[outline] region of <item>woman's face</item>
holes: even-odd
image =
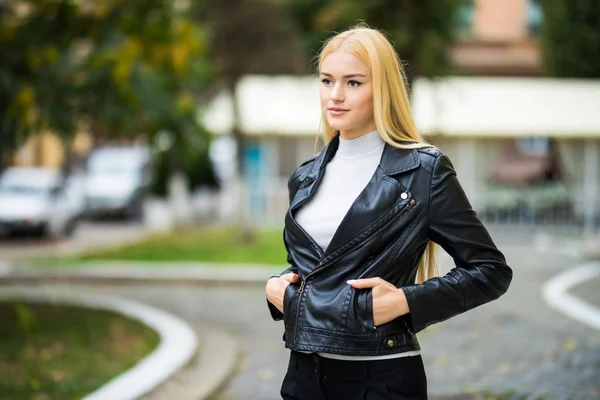
[[[322,112],[330,126],[335,130],[339,130],[342,139],[352,139],[370,132],[376,129],[373,113],[373,89],[370,69],[355,56],[341,49],[328,55],[322,62],[320,74],[321,83],[320,88],[320,96]]]

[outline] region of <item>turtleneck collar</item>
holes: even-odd
[[[339,146],[335,155],[336,157],[347,158],[352,158],[364,156],[370,154],[383,148],[386,142],[381,137],[378,130],[373,131],[353,139],[347,140],[339,137]]]

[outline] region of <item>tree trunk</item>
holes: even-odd
[[[184,166],[179,149],[181,137],[176,137],[174,132],[169,133],[174,136],[172,147],[168,150],[168,162],[167,187],[167,197],[171,213],[174,230],[189,228],[194,223],[194,217],[191,204],[191,195],[188,186],[188,178],[185,174]]]
[[[239,191],[238,212],[240,227],[240,239],[242,243],[249,243],[254,241],[256,237],[251,211],[249,205],[249,197],[246,183],[245,158],[245,152],[247,141],[245,136],[241,128],[241,118],[237,93],[237,84],[240,78],[239,76],[230,76],[227,82],[228,89],[232,97],[232,133],[238,145],[237,154],[237,180]]]

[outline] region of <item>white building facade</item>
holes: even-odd
[[[475,209],[483,215],[516,223],[571,225],[591,231],[600,229],[600,81],[557,80],[540,78],[472,77],[449,77],[437,80],[417,79],[413,84],[412,105],[415,122],[420,133],[449,156],[454,164],[461,182]],[[239,82],[237,97],[242,130],[250,140],[246,151],[250,176],[248,182],[256,216],[265,222],[280,223],[287,206],[287,178],[296,166],[322,149],[322,142],[317,140],[320,126],[319,81],[313,77],[281,77],[247,76]],[[202,122],[218,136],[230,133],[232,125],[232,97],[221,93],[202,111]]]

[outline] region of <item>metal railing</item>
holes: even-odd
[[[484,192],[479,194],[481,201],[478,213],[484,221],[497,225],[501,225],[576,234],[581,233],[600,232],[600,204],[592,210],[598,210],[590,215],[586,207],[587,202],[595,201],[599,203],[598,199],[583,199],[577,195],[577,188],[571,187],[558,183],[547,183],[525,187],[505,187],[489,185]]]
[[[544,231],[551,233],[568,234],[600,233],[600,206],[596,207],[599,213],[590,218],[586,213],[585,203],[592,199],[581,199],[565,185],[545,185],[516,188],[502,187],[489,185],[478,194],[479,200],[476,210],[479,216],[486,224],[523,230]],[[263,227],[282,227],[288,204],[287,179],[277,180],[266,180],[254,185],[246,184],[247,209],[255,223]],[[230,188],[221,192],[216,201],[223,205],[228,204],[228,210],[220,213],[221,219],[233,222],[239,218],[239,199],[241,199],[238,188]]]

